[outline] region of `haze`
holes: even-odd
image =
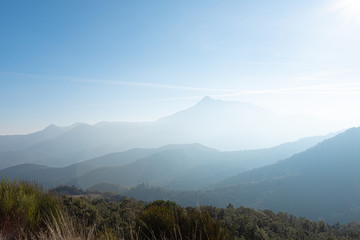
[[[154,121],[194,105],[206,95],[218,100],[248,102],[283,115],[300,114],[338,122],[329,130],[333,131],[357,125],[360,115],[357,107],[360,103],[360,46],[360,17],[359,2],[355,0],[313,1],[286,1],[192,1],[122,2],[77,1],[53,2],[46,1],[26,2],[1,2],[0,13],[1,39],[0,44],[0,134],[23,134],[40,130],[51,124],[66,126],[79,122],[94,124],[103,121]]]
[[[131,1],[66,0],[58,1],[39,0],[35,1],[14,0],[0,2],[0,239],[102,239],[305,239],[360,239],[360,24],[360,0],[246,1],[233,0]]]

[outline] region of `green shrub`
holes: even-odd
[[[156,239],[173,238],[175,235],[177,226],[175,218],[176,213],[173,211],[177,210],[165,202],[164,201],[162,205],[160,202],[154,202],[146,207],[141,213],[139,219],[139,223],[141,231],[144,235],[150,238]]]
[[[141,231],[142,237],[149,239],[184,239],[191,240],[195,239],[204,240],[218,240],[233,239],[229,231],[221,226],[220,222],[212,218],[208,212],[195,208],[184,209],[173,202],[160,200],[153,202],[145,207],[139,216],[139,221],[138,221]]]

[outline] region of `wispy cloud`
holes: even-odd
[[[327,64],[322,63],[308,62],[297,62],[287,61],[281,62],[263,61],[225,61],[228,63],[232,63],[246,65],[275,65],[294,66],[301,66],[318,67],[337,68],[359,68],[359,65],[357,64],[350,64],[352,65],[346,64],[348,65],[331,64],[325,63]]]
[[[265,89],[255,90],[233,90],[237,92],[226,94],[212,94],[208,96],[218,98],[231,97],[245,95],[253,95],[270,94],[293,95],[360,95],[360,83],[353,83],[347,83],[331,84],[321,85],[303,86],[288,88]],[[120,105],[132,103],[138,103],[161,102],[175,101],[192,100],[199,100],[205,96],[200,95],[199,96],[179,97],[170,98],[148,99],[136,101],[127,101],[108,103],[84,105],[78,107],[89,106],[103,106]]]
[[[210,88],[193,87],[187,86],[172,85],[164,84],[153,83],[141,82],[119,81],[111,80],[91,79],[74,79],[74,78],[71,80],[80,82],[97,83],[101,84],[118,85],[125,85],[137,87],[154,88],[172,89],[177,90],[193,91],[214,92],[233,92],[236,90],[230,89]]]
[[[304,66],[315,65],[313,64],[308,63],[294,62],[272,62],[254,61],[228,61],[229,63],[233,63],[247,65],[289,65],[300,66]]]
[[[301,95],[356,95],[360,94],[360,83],[354,82],[349,83],[327,84],[319,85],[303,86],[287,88],[266,89],[254,90],[244,90],[229,94],[212,95],[210,96],[217,97],[227,97],[245,95],[269,94],[278,94]]]
[[[208,88],[204,88],[188,86],[183,86],[163,84],[143,82],[120,81],[97,79],[82,78],[63,76],[52,76],[31,74],[0,72],[0,80],[2,79],[1,75],[15,75],[23,79],[25,78],[33,80],[45,80],[64,81],[79,82],[112,85],[124,85],[143,88],[158,88],[189,91],[198,92],[199,94],[194,96],[178,97],[169,98],[149,99],[134,101],[128,101],[104,103],[88,105],[83,106],[103,106],[118,105],[132,103],[159,102],[170,101],[193,100],[199,100],[205,95],[203,94],[216,98],[228,97],[246,95],[277,94],[287,95],[360,95],[360,81],[354,82],[340,83],[328,84],[310,85],[284,88],[264,89],[228,89]],[[321,78],[329,73],[327,72],[321,72],[307,76],[298,78],[298,80],[329,80]]]
[[[73,107],[95,107],[108,106],[123,105],[135,103],[135,104],[140,103],[148,103],[163,102],[176,101],[195,100],[199,100],[203,98],[204,96],[202,95],[200,96],[196,96],[182,97],[166,98],[152,99],[148,99],[133,101],[128,101],[114,102],[104,103],[94,104],[76,105]]]
[[[137,87],[144,88],[169,89],[178,90],[190,91],[207,92],[235,92],[235,89],[211,88],[207,88],[188,86],[181,86],[177,85],[163,84],[148,82],[137,82],[131,81],[111,80],[102,79],[84,78],[64,76],[54,76],[48,75],[30,74],[20,73],[4,72],[0,72],[0,74],[5,75],[11,75],[21,77],[21,79],[38,80],[44,80],[65,81],[78,82],[89,83],[109,85],[117,85]]]

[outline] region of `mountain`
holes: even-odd
[[[57,168],[53,168],[42,165],[32,164],[21,164],[16,166],[8,168],[4,170],[0,170],[0,176],[18,180],[19,179],[34,181],[41,184],[45,187],[54,186],[60,185],[68,181],[74,177],[77,173],[77,169],[73,167],[68,167],[59,169]]]
[[[141,152],[145,154],[143,158],[136,159],[129,157],[126,159],[131,159],[136,161],[128,161],[127,165],[123,160],[119,159],[115,160],[119,153],[111,154],[104,157],[98,158],[83,162],[87,164],[98,164],[98,168],[88,172],[78,177],[71,183],[84,188],[88,188],[95,184],[104,183],[118,184],[122,186],[133,186],[141,183],[146,182],[152,185],[166,187],[167,189],[186,190],[200,189],[237,173],[250,169],[271,164],[291,156],[296,153],[303,151],[326,138],[327,137],[313,137],[300,140],[296,142],[288,143],[272,148],[266,149],[242,151],[224,152],[208,148],[199,144],[173,145],[168,145],[154,149],[135,149],[125,152],[124,156],[131,154],[139,156]],[[109,157],[111,157],[112,161],[108,161]],[[105,163],[110,165],[104,167]]]
[[[275,164],[247,171],[221,181],[206,190],[195,192],[185,192],[168,198],[172,200],[179,200],[184,205],[205,205],[226,206],[229,202],[236,206],[246,206],[261,209],[270,209],[274,211],[285,211],[300,216],[304,216],[314,220],[324,219],[328,223],[360,221],[360,176],[359,172],[360,166],[360,128],[352,128],[345,132],[326,140],[307,150]]]
[[[33,181],[37,181],[46,187],[53,187],[59,184],[73,184],[83,188],[87,188],[93,185],[103,183],[115,183],[124,186],[132,186],[144,182],[170,189],[186,190],[199,189],[243,171],[277,162],[304,150],[312,146],[326,138],[327,137],[311,137],[294,142],[283,144],[274,148],[255,150],[227,152],[223,152],[208,148],[199,144],[173,145],[167,145],[159,148],[145,149],[133,149],[123,152],[113,153],[60,168],[31,164],[22,164],[4,169],[0,171],[0,175],[8,177],[12,179],[23,178]]]
[[[62,167],[110,153],[123,151],[135,148],[155,148],[169,144],[185,144],[198,143],[221,150],[234,150],[267,148],[309,136],[326,134],[336,128],[329,123],[310,118],[295,116],[283,116],[262,108],[247,103],[220,101],[206,97],[194,106],[154,122],[135,123],[113,122],[105,122],[93,125],[83,124],[76,124],[70,127],[62,128],[51,126],[39,132],[22,136],[0,136],[0,169],[25,163],[45,165],[52,167]]]
[[[318,141],[314,139],[303,139],[300,144],[295,142],[268,149],[231,152],[221,152],[198,144],[182,145],[171,145],[156,149],[135,149],[121,153],[115,153],[96,158],[63,168],[51,168],[39,165],[21,165],[0,171],[0,175],[15,178],[21,177],[38,181],[48,187],[66,183],[88,188],[92,185],[105,186],[109,189],[113,188],[111,184],[106,183],[118,184],[116,188],[122,189],[123,194],[143,200],[154,200],[160,198],[175,201],[184,206],[193,205],[211,205],[223,207],[231,203],[235,206],[246,206],[259,209],[270,209],[274,211],[284,211],[315,220],[324,220],[330,223],[356,221],[360,221],[360,193],[359,189],[360,175],[358,171],[360,167],[360,128],[352,128],[292,156],[287,156],[285,160],[278,161],[279,153],[284,153],[288,149],[295,149],[297,144],[304,146],[306,142]],[[149,185],[164,187],[168,189],[179,189],[188,191],[171,191],[154,188],[139,187],[128,188],[147,181]],[[258,168],[253,168],[264,163],[265,159],[272,164]],[[78,170],[86,166],[87,170]],[[241,172],[235,176],[233,172]]]
[[[155,181],[161,174],[154,174],[154,171],[150,171],[148,175],[141,172],[152,164],[160,171],[164,171],[167,166],[168,169],[174,169],[174,173],[179,170],[179,167],[189,168],[195,164],[198,159],[204,159],[205,152],[213,153],[218,151],[207,148],[198,144],[192,144],[190,145],[169,145],[154,149],[134,149],[124,152],[108,154],[102,157],[92,159],[65,167],[59,168],[35,164],[22,164],[0,170],[0,176],[15,179],[21,178],[26,180],[35,181],[47,187],[53,187],[60,184],[76,184],[84,187],[88,187],[96,183],[106,182],[115,177],[119,177],[127,183],[131,183],[132,179],[146,177],[150,180]],[[87,173],[92,171],[89,179]]]
[[[40,131],[33,133],[25,135],[6,135],[0,136],[0,152],[13,151],[19,151],[24,150],[29,147],[38,143],[56,138],[63,134],[71,128],[72,127],[58,127],[53,124]]]
[[[153,144],[164,145],[164,143],[181,143],[196,142],[214,148],[227,151],[256,149],[273,147],[283,143],[294,141],[309,136],[324,135],[337,129],[331,123],[304,116],[283,116],[266,109],[247,103],[215,100],[209,97],[205,97],[193,107],[176,113],[170,116],[158,120],[155,124],[153,132],[146,135],[140,140],[142,144]]]
[[[55,138],[35,143],[24,150],[18,151],[12,151],[0,152],[0,169],[18,165],[18,164],[29,163],[52,166],[53,167],[62,167],[113,152],[117,152],[128,148],[120,145],[125,145],[128,140],[139,135],[146,133],[146,128],[150,125],[146,123],[108,123],[106,124],[93,125],[83,124],[77,124],[73,126],[67,131]]]
[[[320,172],[329,171],[334,171],[339,173],[339,170],[351,170],[347,167],[354,165],[360,164],[360,151],[357,146],[360,146],[360,128],[353,128],[332,138],[330,138],[311,148],[304,152],[299,153],[288,159],[281,161],[276,164],[252,170],[227,179],[218,184],[221,186],[229,186],[237,183],[252,182],[256,181],[259,182],[287,176],[297,176],[300,174],[320,174]],[[346,175],[346,172],[341,173]]]
[[[214,161],[207,161],[203,164],[189,169],[181,175],[173,179],[169,183],[160,185],[168,189],[185,190],[192,190],[204,188],[213,183],[215,183],[234,174],[251,169],[268,165],[275,163],[280,160],[285,159],[295,154],[303,151],[315,145],[328,137],[329,136],[320,136],[316,137],[313,137],[301,139],[297,141],[283,144],[272,148],[254,150],[236,151],[214,152],[211,158]]]
[[[102,183],[102,182],[119,184],[123,186],[130,186],[145,182],[157,185],[165,185],[175,178],[180,176],[186,171],[195,167],[210,164],[217,159],[213,155],[217,155],[218,151],[196,144],[192,144],[190,145],[185,145],[180,148],[160,151],[146,158],[140,159],[125,166],[100,168],[83,175],[76,179],[76,183],[82,187],[87,188],[98,183]]]
[[[0,176],[12,179],[23,179],[37,182],[47,187],[53,187],[61,184],[65,184],[77,177],[98,168],[108,166],[119,166],[128,164],[134,161],[151,155],[161,150],[159,149],[134,149],[127,151],[108,154],[97,158],[91,159],[64,167],[48,167],[44,165],[26,163],[6,168],[7,169],[0,170]],[[171,148],[171,146],[165,146],[161,149]]]

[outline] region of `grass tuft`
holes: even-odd
[[[56,221],[59,217],[61,203],[58,198],[55,197],[50,194],[44,192],[43,189],[35,184],[23,181],[11,181],[7,179],[0,179],[0,234],[10,239],[15,237],[19,232],[19,228],[24,233],[28,234],[36,232],[46,227],[45,219],[51,219],[51,221]]]

